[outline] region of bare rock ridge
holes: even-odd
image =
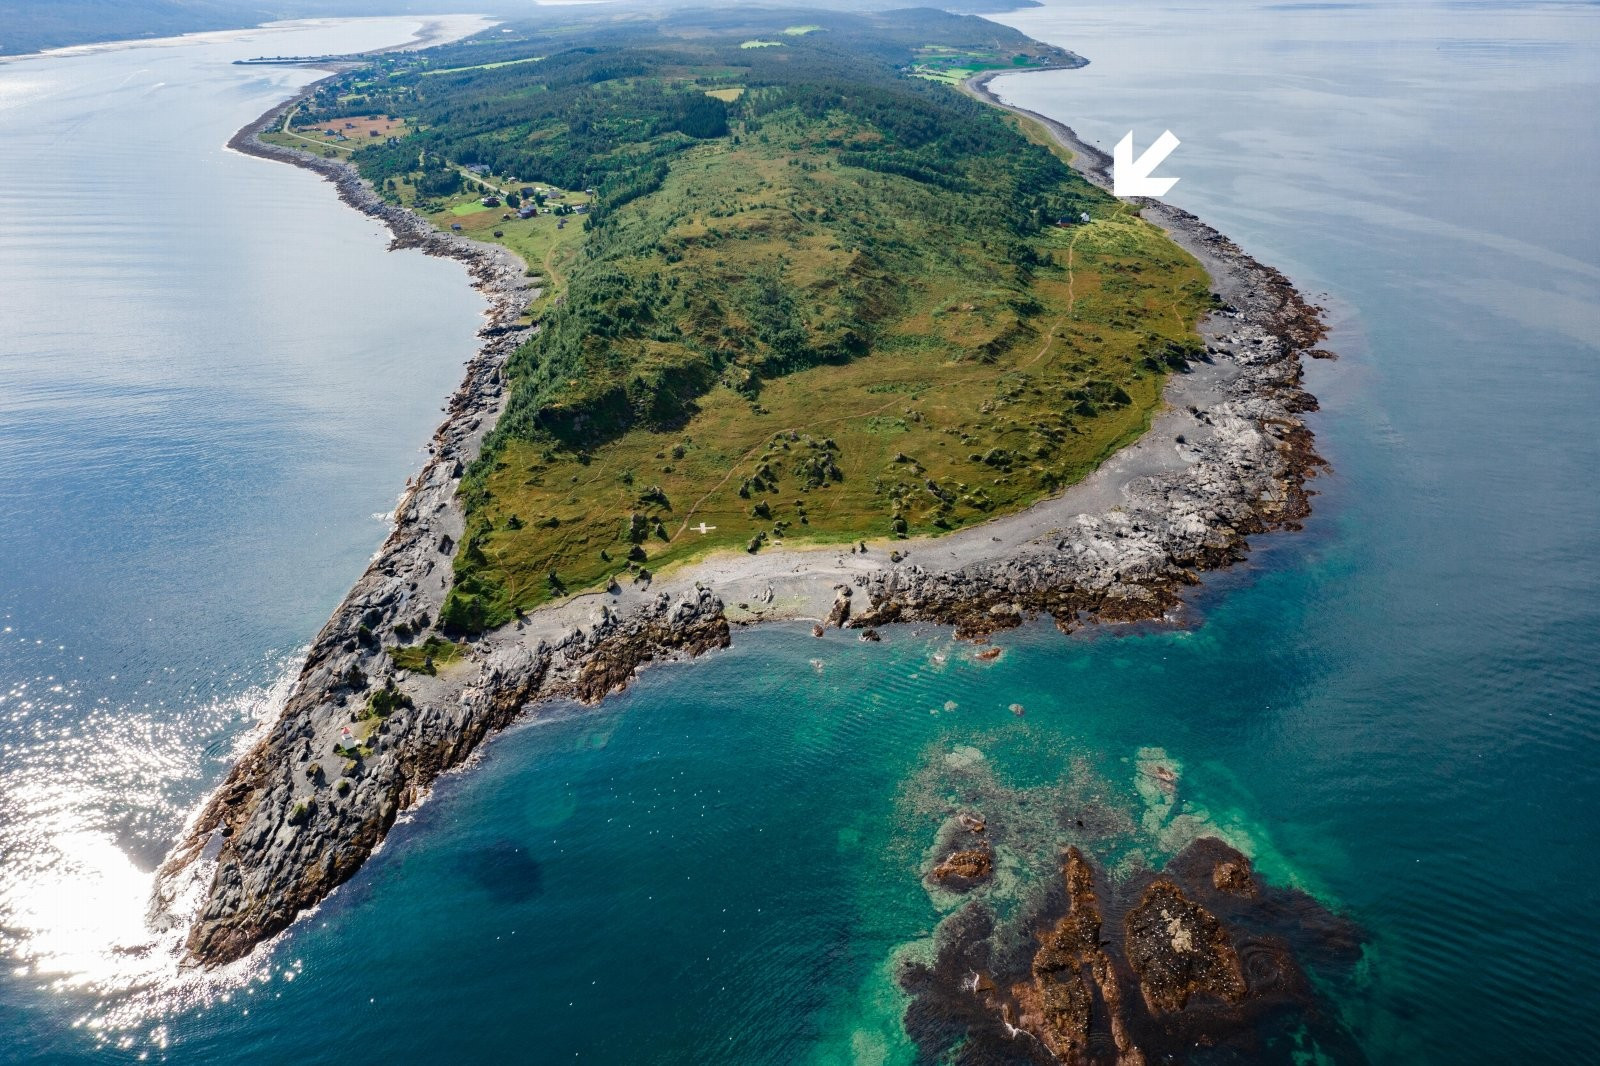
[[[493,651],[454,702],[407,697],[389,713],[373,715],[369,692],[390,690],[362,672],[373,665],[360,648],[336,647],[308,663],[289,705],[268,736],[240,764],[190,833],[188,848],[214,853],[214,858],[179,853],[170,862],[204,863],[211,881],[204,905],[194,919],[187,945],[197,959],[222,962],[246,955],[257,942],[280,931],[357,870],[388,831],[399,812],[414,804],[438,775],[464,762],[487,736],[509,724],[529,701],[557,696],[594,702],[623,684],[641,664],[669,652],[691,655],[729,643],[719,602],[707,592],[694,599],[657,598],[649,609],[574,633],[558,644],[511,644]]]
[[[1145,437],[1119,452],[1083,483],[1026,511],[933,540],[902,542],[893,554],[786,549],[695,565],[623,588],[574,596],[484,637],[435,676],[398,670],[384,648],[410,643],[438,617],[464,523],[455,490],[505,403],[504,363],[522,338],[530,292],[523,265],[506,251],[441,233],[416,215],[382,201],[349,164],[258,141],[292,101],[240,131],[231,148],[315,170],[335,183],[344,202],[386,223],[399,246],[462,260],[491,305],[482,344],[434,439],[429,460],[400,501],[391,535],[316,639],[283,711],[195,817],[159,873],[150,918],[158,927],[187,928],[187,952],[204,966],[230,962],[284,929],[357,871],[403,811],[417,802],[440,774],[465,762],[481,742],[539,701],[563,697],[592,703],[621,687],[647,661],[692,657],[730,642],[724,602],[758,604],[747,620],[808,618],[871,632],[896,620],[951,623],[963,637],[983,636],[1046,613],[1062,628],[1160,617],[1203,570],[1231,565],[1245,555],[1250,534],[1294,526],[1310,510],[1305,482],[1319,464],[1301,415],[1316,403],[1301,386],[1301,360],[1324,335],[1317,313],[1279,273],[1261,265],[1190,214],[1148,201],[1144,210],[1208,268],[1220,305],[1203,325],[1207,358],[1168,384],[1169,409],[1157,415]],[[1103,156],[1079,144],[1066,126],[1032,115],[1079,152],[1078,164],[1093,180],[1104,180]],[[944,873],[953,888],[988,877],[987,853],[976,850]]]
[[[1014,1012],[1008,1003],[1000,1007],[1008,1025],[1017,1023],[1037,1036],[1042,1044],[1060,1061],[1069,1061],[1087,1048],[1093,1010],[1093,994],[1097,990],[1106,1006],[1113,1040],[1120,1057],[1132,1050],[1123,1019],[1120,988],[1111,960],[1101,946],[1102,920],[1093,885],[1093,872],[1077,848],[1068,849],[1062,874],[1069,897],[1069,912],[1044,934],[1031,966],[1031,979],[1012,986],[1017,1008]]]

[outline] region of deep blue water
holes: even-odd
[[[261,54],[338,52],[404,42],[420,24],[413,18],[217,34],[152,45],[93,49],[0,63],[0,702],[0,949],[71,981],[107,976],[106,948],[138,927],[149,872],[203,789],[221,774],[237,741],[280,691],[295,655],[325,619],[382,538],[386,519],[472,353],[484,305],[455,263],[387,252],[382,227],[343,207],[314,175],[225,151],[231,133],[317,75],[310,71],[232,67],[232,60]],[[24,1033],[59,1042],[62,1029],[21,1010],[38,982],[8,966],[0,984],[0,1056],[28,1051]],[[47,998],[51,1019],[79,1017],[82,1005]]]
[[[466,351],[476,306],[449,265],[378,253],[379,240],[305,176],[214,154],[215,132],[172,142],[204,166],[236,166],[279,226],[306,219],[286,250],[233,224],[194,240],[216,267],[185,282],[144,279],[135,303],[187,341],[182,375],[161,347],[98,332],[99,358],[73,361],[74,333],[30,311],[27,347],[14,339],[12,286],[0,284],[0,476],[7,501],[0,558],[31,560],[0,578],[5,611],[0,926],[23,961],[0,980],[0,1025],[17,1036],[0,1059],[161,1056],[174,1061],[418,1061],[490,1056],[540,1062],[907,1062],[890,962],[929,935],[942,913],[917,878],[951,766],[982,763],[1001,788],[1047,788],[1070,772],[1137,816],[1140,750],[1179,768],[1189,823],[1241,843],[1270,880],[1298,885],[1359,921],[1372,938],[1361,974],[1330,992],[1375,1062],[1587,1061],[1600,1034],[1593,934],[1600,870],[1587,803],[1600,753],[1600,574],[1594,412],[1600,404],[1600,214],[1589,191],[1600,90],[1600,11],[1590,5],[1072,6],[1005,15],[1006,22],[1090,57],[1085,70],[1003,79],[1001,95],[1062,118],[1107,147],[1132,127],[1142,145],[1169,126],[1185,143],[1162,170],[1183,178],[1172,194],[1328,304],[1340,361],[1311,366],[1319,445],[1331,463],[1305,532],[1264,538],[1249,567],[1207,581],[1188,630],[1062,635],[1042,625],[1006,637],[994,664],[933,630],[892,629],[883,645],[812,639],[804,626],[737,633],[733,650],[692,666],[652,669],[621,699],[513,729],[469,772],[450,778],[357,879],[231,987],[131,989],[148,970],[103,953],[136,919],[149,869],[191,802],[221,774],[230,740],[357,570]],[[293,256],[292,245],[349,231],[335,274],[367,294],[411,286],[384,314],[274,314],[284,299],[255,301],[250,331],[195,325],[194,278],[250,270],[250,289],[326,256]],[[28,247],[60,260],[63,223],[38,224],[36,188],[11,171],[0,152],[0,271]],[[172,267],[103,224],[75,255],[113,285]],[[274,89],[240,87],[213,70],[189,105],[247,118]],[[220,384],[195,368],[241,338],[264,356]],[[281,361],[330,328],[343,339],[287,370]],[[1172,821],[1150,828],[1146,858],[1157,862],[1176,839]],[[343,404],[313,373],[383,394]],[[404,362],[402,381],[367,373],[377,353]],[[294,276],[277,283],[314,303],[325,286]],[[0,94],[0,144],[11,144],[19,121]]]

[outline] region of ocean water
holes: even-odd
[[[30,1036],[59,1048],[55,998],[36,999],[36,972],[75,981],[125,970],[107,951],[139,926],[150,876],[169,838],[253,723],[281,693],[296,653],[319,627],[385,535],[385,521],[473,352],[484,305],[455,263],[387,252],[384,230],[341,204],[316,176],[224,150],[234,130],[318,75],[297,69],[233,67],[237,57],[350,51],[406,42],[422,22],[407,18],[302,24],[0,62],[0,857],[0,951],[32,961],[0,978],[0,1056],[29,1056]],[[49,1025],[32,1010],[49,1003]]]
[[[891,628],[878,646],[786,627],[736,632],[734,649],[693,665],[657,668],[601,709],[558,708],[492,742],[475,768],[447,779],[354,881],[253,963],[217,982],[173,981],[132,945],[152,865],[365,557],[469,346],[477,305],[452,265],[381,252],[381,238],[305,174],[216,153],[216,145],[300,75],[241,78],[199,46],[117,52],[74,112],[17,80],[91,82],[63,59],[0,67],[0,559],[0,758],[0,935],[9,960],[0,982],[0,1060],[302,1061],[507,1059],[538,1062],[909,1063],[893,960],[921,952],[947,906],[919,883],[953,774],[980,769],[995,796],[1044,796],[1070,778],[1140,825],[1145,860],[1158,863],[1184,836],[1136,789],[1141,759],[1179,769],[1186,826],[1237,841],[1269,880],[1299,886],[1361,924],[1369,938],[1360,971],[1325,988],[1367,1057],[1376,1062],[1586,1061],[1600,1035],[1593,930],[1600,871],[1587,804],[1600,754],[1600,576],[1594,411],[1600,401],[1600,213],[1589,190],[1600,89],[1600,8],[1560,4],[1071,5],[1002,16],[1093,61],[1084,70],[1002,79],[996,89],[1108,146],[1132,128],[1141,147],[1169,127],[1184,144],[1160,171],[1182,179],[1169,198],[1198,212],[1329,306],[1339,360],[1309,367],[1319,445],[1331,464],[1305,532],[1262,538],[1250,563],[1197,591],[1187,628],[1062,634],[1040,625],[1002,636],[994,663],[935,629]],[[115,108],[123,82],[160,59],[171,106]]]

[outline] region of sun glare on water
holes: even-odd
[[[155,945],[143,919],[154,875],[141,870],[102,832],[79,830],[52,834],[28,862],[37,872],[21,878],[8,877],[0,905],[7,929],[23,931],[19,943],[9,945],[37,976],[71,986],[118,984],[131,977],[129,963],[140,969]]]
[[[207,974],[182,964],[183,923],[168,929],[153,928],[147,917],[160,856],[207,781],[259,734],[247,724],[269,722],[283,704],[299,661],[295,656],[277,665],[277,680],[173,715],[135,705],[78,708],[79,686],[47,675],[0,692],[0,718],[8,732],[0,783],[0,951],[11,980],[72,1013],[76,1025],[117,1047],[165,1046],[161,1017],[173,1010],[215,1002],[242,985],[265,977],[263,962],[249,960]]]

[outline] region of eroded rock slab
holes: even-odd
[[[1224,1002],[1237,1003],[1244,997],[1245,987],[1237,955],[1222,924],[1208,910],[1188,899],[1177,884],[1165,878],[1153,882],[1124,921],[1125,951],[1147,1005],[1155,1013],[1182,1011],[1192,996],[1209,994]]]
[[[1090,1052],[1091,1022],[1098,992],[1118,1056],[1126,1056],[1130,1049],[1121,1003],[1121,991],[1115,966],[1101,945],[1102,919],[1093,884],[1094,872],[1075,846],[1068,850],[1062,870],[1070,910],[1042,935],[1040,947],[1032,962],[1031,980],[1017,983],[1011,990],[1018,1006],[1018,1026],[1035,1037],[1058,1061],[1075,1062]]]

